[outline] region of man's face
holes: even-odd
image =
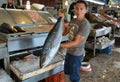
[[[85,4],[81,3],[77,3],[75,6],[75,14],[78,18],[81,17],[82,17],[86,14],[87,10],[85,6]]]
[[[11,4],[13,3],[13,0],[8,0],[8,3]]]

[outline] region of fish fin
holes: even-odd
[[[65,59],[65,56],[62,52],[58,51],[58,53],[61,57],[62,56],[63,59]]]

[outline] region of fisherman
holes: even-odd
[[[66,48],[68,49],[67,53],[65,57],[64,69],[65,77],[65,82],[80,82],[80,75],[79,71],[80,71],[81,64],[83,57],[83,56],[85,52],[85,44],[87,39],[90,32],[90,25],[89,21],[85,18],[85,14],[86,14],[88,10],[87,3],[85,1],[81,0],[80,0],[76,2],[75,7],[75,15],[78,17],[73,19],[68,23],[70,24],[65,24],[64,26],[65,30],[65,34],[68,34],[69,38],[69,41],[61,44],[61,47]],[[63,18],[64,20],[64,15],[63,13],[59,13],[59,16]]]
[[[8,8],[12,9],[16,9],[16,7],[14,3],[14,0],[7,0],[7,3],[2,4],[1,8],[7,9]]]

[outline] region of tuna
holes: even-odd
[[[62,40],[63,28],[63,24],[61,16],[57,21],[53,28],[49,33],[47,37],[43,46],[42,51],[40,57],[40,68],[44,68],[45,67],[49,64],[56,54],[60,46],[60,44]]]
[[[7,23],[2,23],[0,27],[0,32],[7,33],[7,34],[12,33],[18,32],[17,31],[11,24]]]

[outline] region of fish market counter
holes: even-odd
[[[0,40],[0,59],[6,58],[8,56],[7,51],[6,43]]]
[[[17,82],[36,82],[41,80],[47,78],[47,77],[60,72],[64,70],[63,69],[64,65],[63,67],[64,61],[63,56],[62,56],[58,54],[56,54],[56,55],[50,63],[49,65],[43,68],[40,68],[39,65],[39,58],[40,60],[39,56],[37,57],[31,58],[33,59],[25,60],[24,59],[20,60],[11,62],[10,67],[11,70],[16,81]]]
[[[8,64],[9,58],[9,54],[7,50],[7,46],[6,42],[0,40],[0,60],[3,59],[4,63],[4,67],[7,72],[8,72],[9,66],[9,62]]]
[[[7,71],[8,73],[9,65],[8,61],[9,57],[8,59],[9,55],[7,51],[7,48],[6,43],[0,40],[0,60],[3,59],[4,63],[3,61],[5,70],[3,70],[3,69],[0,65],[0,82],[13,82],[12,78],[5,72]],[[2,62],[1,61],[1,63],[2,63]]]
[[[25,55],[22,53],[31,53],[35,50],[37,50],[41,49],[46,39],[51,28],[49,26],[51,25],[41,25],[43,26],[34,27],[30,27],[24,28],[25,32],[19,33],[5,34],[7,33],[0,33],[1,34],[0,38],[1,40],[6,42],[6,53],[10,54],[6,57],[8,57],[6,61],[9,64],[4,64],[7,65],[8,73],[10,72],[12,76],[11,76],[15,81],[16,82],[36,82],[41,80],[47,77],[57,73],[63,71],[64,57],[56,54],[55,59],[54,57],[52,61],[47,67],[43,68],[40,68],[39,65],[39,56],[36,57],[32,59],[27,60],[21,59],[17,60],[13,60],[11,59],[19,57],[21,55]],[[67,40],[67,36],[63,36],[62,41],[63,42]],[[40,53],[39,54],[40,56]]]
[[[15,79],[15,82],[36,82],[41,80],[51,75],[62,71],[63,69],[64,57],[60,55],[56,54],[55,58],[52,61],[49,65],[44,68],[40,68],[39,65],[39,59],[40,53],[34,58],[25,60],[21,58],[19,60],[19,57],[23,55],[26,56],[24,53],[28,53],[26,54],[32,53],[33,55],[33,51],[40,50],[43,46],[46,39],[50,31],[53,27],[53,26],[57,21],[54,17],[47,12],[43,11],[36,11],[32,10],[26,11],[28,10],[10,9],[0,9],[0,18],[3,20],[0,20],[3,23],[0,32],[0,40],[6,43],[1,43],[0,41],[0,59],[4,59],[5,64],[4,64],[9,74],[10,73],[14,78],[12,79]],[[68,40],[68,37],[63,35],[61,43]],[[3,28],[5,27],[3,26],[7,24],[6,23],[14,28],[12,30],[11,27],[8,27],[8,29]],[[62,27],[62,21],[60,24],[60,27]],[[62,35],[62,28],[60,34]],[[14,58],[17,59],[18,57],[18,60],[14,60]],[[6,21],[5,23],[4,25],[4,21]],[[5,30],[5,33],[4,31]]]
[[[52,75],[60,72],[63,71],[64,57],[60,55],[56,54],[55,58],[53,58],[52,62],[47,66],[44,68],[40,68],[39,65],[39,56],[36,56],[35,58],[27,60],[21,59],[17,60],[13,60],[11,59],[15,56],[16,57],[22,54],[22,49],[26,54],[26,52],[28,53],[33,51],[42,47],[47,36],[49,31],[48,27],[45,28],[45,25],[42,29],[42,27],[30,28],[31,27],[23,29],[28,31],[24,32],[26,33],[16,33],[10,34],[0,33],[1,34],[0,39],[6,43],[1,43],[0,48],[0,58],[5,58],[5,65],[8,72],[9,73],[11,73],[12,76],[11,76],[15,81],[16,82],[36,82],[48,77]],[[66,41],[67,40],[67,36],[64,36],[62,39],[62,41]],[[33,30],[28,30],[31,29]],[[11,72],[9,72],[10,70]]]

